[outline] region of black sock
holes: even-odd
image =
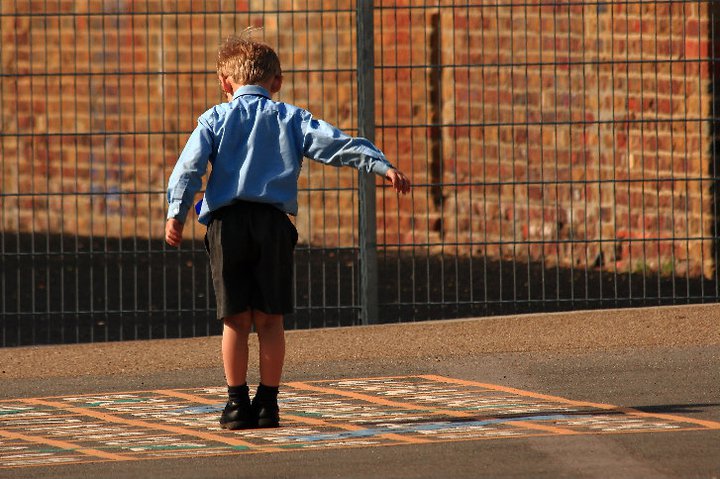
[[[270,387],[260,383],[258,387],[256,395],[256,399],[261,402],[276,402],[279,390],[279,387]]]
[[[236,402],[240,402],[249,401],[249,389],[246,383],[241,385],[235,386],[228,386],[228,394],[229,400]]]

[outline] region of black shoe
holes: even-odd
[[[276,400],[272,401],[260,401],[257,397],[252,400],[252,407],[256,420],[257,427],[262,428],[275,428],[279,427],[279,408]]]
[[[257,425],[256,416],[249,402],[242,402],[228,401],[220,419],[220,424],[222,428],[231,430],[255,428]]]

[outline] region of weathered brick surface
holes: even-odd
[[[493,7],[443,12],[443,64],[470,65],[444,69],[443,80],[443,135],[444,181],[442,209],[444,241],[459,243],[458,251],[501,254],[583,266],[594,263],[601,251],[609,269],[711,274],[712,196],[707,179],[711,163],[709,131],[704,121],[709,116],[708,23],[707,4],[682,5],[648,4],[601,6],[596,5]]]
[[[379,240],[390,245],[411,245],[461,254],[478,254],[580,266],[593,265],[601,255],[607,268],[711,275],[713,211],[711,137],[710,9],[708,2],[618,4],[482,5],[469,8],[446,0],[433,7],[407,0],[376,3],[376,140],[392,161],[410,174],[416,186],[411,198],[398,198],[385,187],[378,190]],[[352,2],[274,1],[203,2],[179,1],[28,1],[0,0],[2,173],[2,227],[4,231],[43,231],[83,235],[160,237],[164,220],[164,188],[170,171],[198,115],[220,98],[214,71],[214,52],[221,37],[249,25],[264,26],[263,38],[279,51],[286,78],[280,98],[307,108],[351,133],[356,133],[355,20]],[[308,164],[301,176],[300,214],[297,221],[303,241],[325,246],[356,244],[357,233],[356,173]]]

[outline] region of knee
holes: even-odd
[[[283,315],[271,315],[255,312],[254,315],[254,320],[255,328],[259,336],[277,334],[281,334],[284,332],[283,319]]]
[[[235,331],[240,334],[249,334],[252,326],[252,317],[250,313],[240,313],[242,314],[227,317],[223,319],[225,327],[229,328]]]

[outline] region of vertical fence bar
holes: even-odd
[[[376,322],[378,317],[378,274],[377,251],[376,209],[375,179],[372,173],[361,171],[359,177],[359,210],[360,288],[361,324],[366,325]],[[374,142],[375,95],[374,90],[374,35],[373,0],[360,0],[357,5],[357,73],[358,95],[358,130],[360,135]]]
[[[7,296],[6,289],[6,276],[8,269],[5,262],[7,253],[6,250],[5,220],[6,216],[5,211],[5,197],[0,205],[0,298],[3,298],[0,302],[0,317],[5,318],[7,309],[6,300]],[[5,175],[6,162],[5,143],[6,139],[0,135],[0,184],[5,184]],[[6,320],[0,321],[0,347],[5,347],[8,342],[8,326]],[[5,82],[4,78],[0,78],[0,105],[6,103],[5,94]],[[4,15],[2,2],[0,0],[0,22]]]
[[[710,136],[707,147],[710,161],[708,171],[709,178],[705,178],[710,186],[707,192],[709,197],[708,214],[712,217],[708,231],[709,238],[718,238],[718,217],[717,202],[718,198],[717,185],[717,146],[718,138],[715,134],[717,130],[715,126],[718,119],[716,109],[717,105],[716,82],[711,80],[708,92],[709,114],[711,119],[706,123]],[[709,20],[706,33],[709,44],[709,69],[711,78],[716,78],[715,73],[716,65],[715,24],[717,6],[708,6],[708,14]],[[711,272],[704,272],[705,279],[712,282],[708,285],[708,290],[714,290],[714,297],[717,297],[718,287],[718,251],[717,242],[712,240],[709,253],[711,263],[715,265]],[[705,302],[705,294],[703,294],[703,302]]]

